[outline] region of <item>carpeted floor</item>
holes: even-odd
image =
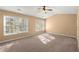
[[[60,35],[48,34],[49,33],[45,33],[38,35],[26,38],[23,38],[23,39],[10,42],[0,44],[0,51],[3,52],[76,52],[77,50],[77,39],[72,38]]]

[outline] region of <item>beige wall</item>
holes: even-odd
[[[0,11],[0,40],[3,40],[3,22],[2,17],[2,13]]]
[[[78,8],[77,19],[77,37],[79,40],[79,10]]]
[[[11,40],[9,39],[13,40],[11,39],[22,37],[31,35],[39,33],[37,32],[35,32],[35,27],[34,29],[35,25],[34,27],[35,23],[35,20],[39,18],[37,18],[32,16],[27,16],[22,14],[16,13],[11,12],[7,11],[0,10],[0,41],[7,40]],[[14,35],[4,36],[3,31],[3,17],[4,15],[8,16],[12,16],[23,17],[28,17],[29,21],[29,32],[27,33],[28,32],[24,33],[16,34]],[[42,32],[38,32],[40,33],[42,33]]]
[[[79,10],[78,8],[77,17],[77,35],[78,45],[78,49],[79,47]]]
[[[47,32],[51,32],[57,34],[63,34],[67,36],[76,37],[76,27],[77,15],[75,14],[58,14],[60,15],[55,15],[48,18],[47,17],[46,26],[46,30]]]

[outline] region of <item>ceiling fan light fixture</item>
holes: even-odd
[[[52,9],[50,9],[46,6],[41,6],[43,7],[38,9],[40,9],[46,14],[50,11],[52,11]]]

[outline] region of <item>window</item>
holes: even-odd
[[[28,19],[24,18],[20,18],[19,25],[20,34],[22,32],[28,32]]]
[[[36,21],[35,28],[36,31],[44,31],[45,27],[45,20],[41,19],[37,19]]]
[[[28,19],[26,18],[22,19],[24,18],[20,18],[15,16],[4,16],[4,35],[9,35],[16,34],[24,32],[28,32]]]

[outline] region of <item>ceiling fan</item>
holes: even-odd
[[[49,9],[47,6],[43,6],[38,9],[40,9],[45,12],[45,14],[49,11],[53,11],[53,9]]]

